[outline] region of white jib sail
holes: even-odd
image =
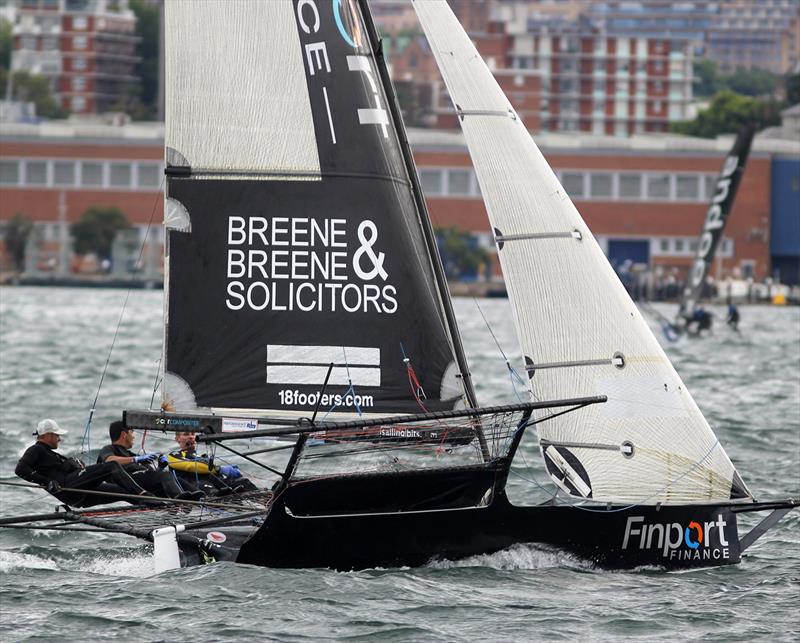
[[[603,502],[652,504],[705,503],[749,495],[719,441],[614,272],[588,228],[445,0],[418,0],[413,3],[460,119],[496,240],[523,355],[529,360],[532,394],[540,400],[606,394],[608,403],[594,405],[537,425],[543,458],[554,481],[572,496]]]

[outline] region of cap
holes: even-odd
[[[68,433],[68,431],[61,428],[55,420],[51,419],[44,419],[38,423],[35,434],[41,436],[50,433],[58,435],[63,435]]]

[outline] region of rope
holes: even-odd
[[[472,298],[486,326],[502,356],[509,373],[512,390],[519,403],[524,403],[519,394],[517,383],[521,386],[523,390],[527,391],[535,400],[540,401],[533,391],[513,367],[510,362],[486,317],[476,298]]]
[[[90,450],[90,434],[91,424],[110,361],[116,342],[128,302],[132,289],[129,287],[126,293],[105,363],[101,375],[97,390],[93,401],[90,408],[85,428],[80,445],[80,452],[82,456]],[[153,218],[163,190],[164,178],[159,187],[159,196],[157,196],[152,208],[145,232],[144,238],[140,246],[136,264],[139,265],[143,255],[146,242],[149,236],[149,232],[152,226]]]

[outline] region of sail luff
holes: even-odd
[[[689,272],[687,282],[679,306],[678,319],[690,317],[702,295],[703,289],[718,247],[722,239],[746,165],[756,128],[752,124],[744,127],[739,132],[732,148],[726,157],[717,179],[697,242],[697,252]]]
[[[553,481],[571,495],[595,501],[643,503],[674,502],[699,503],[748,495],[718,440],[608,262],[605,255],[483,61],[444,0],[427,0],[413,2],[459,117],[495,235],[521,348],[531,382],[531,392],[544,398],[594,394],[607,394],[609,401],[600,407],[584,409],[539,426],[541,452]]]

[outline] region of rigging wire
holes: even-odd
[[[108,353],[101,375],[97,390],[93,401],[90,408],[86,424],[80,445],[80,454],[84,456],[90,449],[90,434],[91,424],[97,405],[100,393],[110,362],[111,356],[113,352],[132,289],[130,286],[126,293]],[[162,179],[157,196],[152,208],[143,239],[140,245],[139,252],[136,261],[136,265],[140,265],[144,252],[145,247],[159,201],[163,199],[164,176]]]
[[[534,400],[541,401],[535,394],[532,389],[512,366],[499,341],[494,332],[477,300],[474,296],[473,300],[487,328],[504,360],[508,371],[513,392],[519,403],[524,403],[519,394],[518,384],[533,397]]]

